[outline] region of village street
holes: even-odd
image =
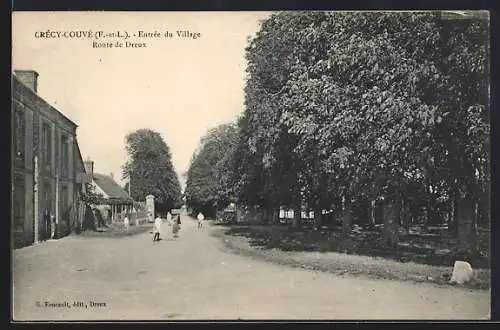
[[[150,232],[121,238],[85,237],[71,236],[58,240],[13,251],[13,320],[137,320],[228,319],[461,319],[489,319],[490,302],[488,292],[395,281],[342,277],[310,270],[290,268],[233,254],[224,250],[223,244],[208,233],[216,228],[208,225],[199,230],[193,220],[184,215],[179,239],[167,233],[160,242],[153,242]],[[64,307],[45,307],[45,303],[69,303]],[[91,302],[99,304],[92,307]]]

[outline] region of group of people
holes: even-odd
[[[171,213],[167,211],[166,220],[168,225],[172,227],[172,231],[173,237],[177,237],[180,230],[181,221],[180,214],[178,214],[174,217],[172,217]],[[153,241],[159,241],[160,239],[161,228],[164,220],[160,216],[160,214],[158,214],[154,221],[153,232]],[[198,224],[198,228],[202,228],[202,223],[204,219],[204,215],[200,212],[197,216]]]
[[[166,216],[166,220],[168,224],[168,225],[172,227],[172,231],[173,237],[178,237],[178,234],[180,230],[181,221],[180,214],[178,214],[174,217],[173,218],[169,211]],[[161,218],[159,214],[157,214],[157,216],[154,221],[153,234],[154,234],[153,239],[153,241],[159,241],[160,237],[161,227],[163,223],[163,219]]]

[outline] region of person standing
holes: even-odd
[[[125,230],[128,234],[129,230],[130,222],[129,218],[129,214],[127,213],[126,212],[124,219],[124,224]]]
[[[52,213],[50,216],[50,239],[56,239],[57,237],[57,225],[55,216]]]
[[[180,229],[181,220],[180,219],[180,214],[178,214],[176,218],[173,222],[172,229],[173,235],[174,237],[178,237],[178,233]]]
[[[51,231],[50,226],[51,222],[50,217],[50,213],[48,209],[46,208],[43,213],[43,235],[41,235],[41,241],[44,241],[50,238],[50,233]]]
[[[198,228],[201,228],[202,226],[202,221],[204,220],[204,216],[200,211],[197,216],[198,224]]]
[[[160,232],[161,228],[162,220],[158,214],[154,221],[154,231],[153,229],[154,234],[153,241],[159,241],[160,239]]]

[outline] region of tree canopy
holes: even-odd
[[[268,209],[291,207],[298,211],[305,208],[315,210],[315,216],[320,223],[322,210],[333,210],[342,220],[349,220],[351,210],[372,208],[379,203],[384,209],[384,219],[394,217],[394,223],[408,224],[424,220],[428,223],[447,221],[470,232],[471,224],[480,220],[489,224],[488,208],[490,175],[489,162],[489,23],[487,15],[467,13],[459,18],[437,12],[276,12],[261,23],[261,28],[246,48],[247,70],[244,111],[237,124],[237,136],[230,148],[214,149],[224,156],[233,156],[218,167],[203,147],[192,163],[193,171],[215,171],[199,177],[207,182],[204,202],[215,204],[219,191],[228,191],[218,186],[217,176],[229,178],[230,191],[240,204]],[[356,215],[358,220],[371,221],[365,213]]]
[[[187,205],[195,212],[201,211],[208,216],[214,216],[217,209],[221,209],[227,206],[233,199],[234,191],[234,187],[232,183],[233,151],[237,142],[237,136],[236,126],[232,124],[223,124],[211,130],[201,139],[199,148],[194,154],[187,174],[186,189],[185,193]]]
[[[173,208],[181,207],[182,202],[181,197],[181,188],[179,180],[172,163],[170,149],[163,139],[160,134],[149,129],[140,129],[126,135],[126,150],[130,159],[123,166],[123,179],[129,179],[131,188],[131,197],[135,200],[140,201],[144,201],[147,195],[151,195],[155,196],[155,203],[158,209],[165,212]]]

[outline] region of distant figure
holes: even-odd
[[[129,214],[127,213],[126,212],[124,219],[124,226],[127,233],[129,230],[130,222],[129,218]]]
[[[51,218],[50,211],[47,209],[45,209],[43,217],[43,228],[44,226],[43,234],[41,238],[41,240],[46,240],[50,238],[51,230]]]
[[[173,235],[174,237],[178,237],[178,233],[180,229],[180,225],[181,223],[180,219],[180,215],[177,215],[176,219],[173,222],[172,229]]]
[[[52,239],[56,239],[57,237],[57,225],[56,221],[55,216],[51,214],[50,217],[50,221],[51,225],[50,230],[51,228],[51,233],[50,238]]]
[[[98,227],[108,227],[105,222],[101,213],[99,210],[100,209],[94,209],[94,214],[97,220],[97,223]]]
[[[172,220],[172,216],[170,212],[167,212],[166,218],[168,223],[170,223]]]
[[[197,216],[198,224],[198,228],[201,228],[202,226],[202,221],[204,220],[204,216],[200,211],[200,214],[199,212]]]
[[[158,215],[154,221],[154,228],[153,232],[154,234],[153,241],[159,241],[160,239],[160,232],[161,228],[162,220],[159,215]]]

